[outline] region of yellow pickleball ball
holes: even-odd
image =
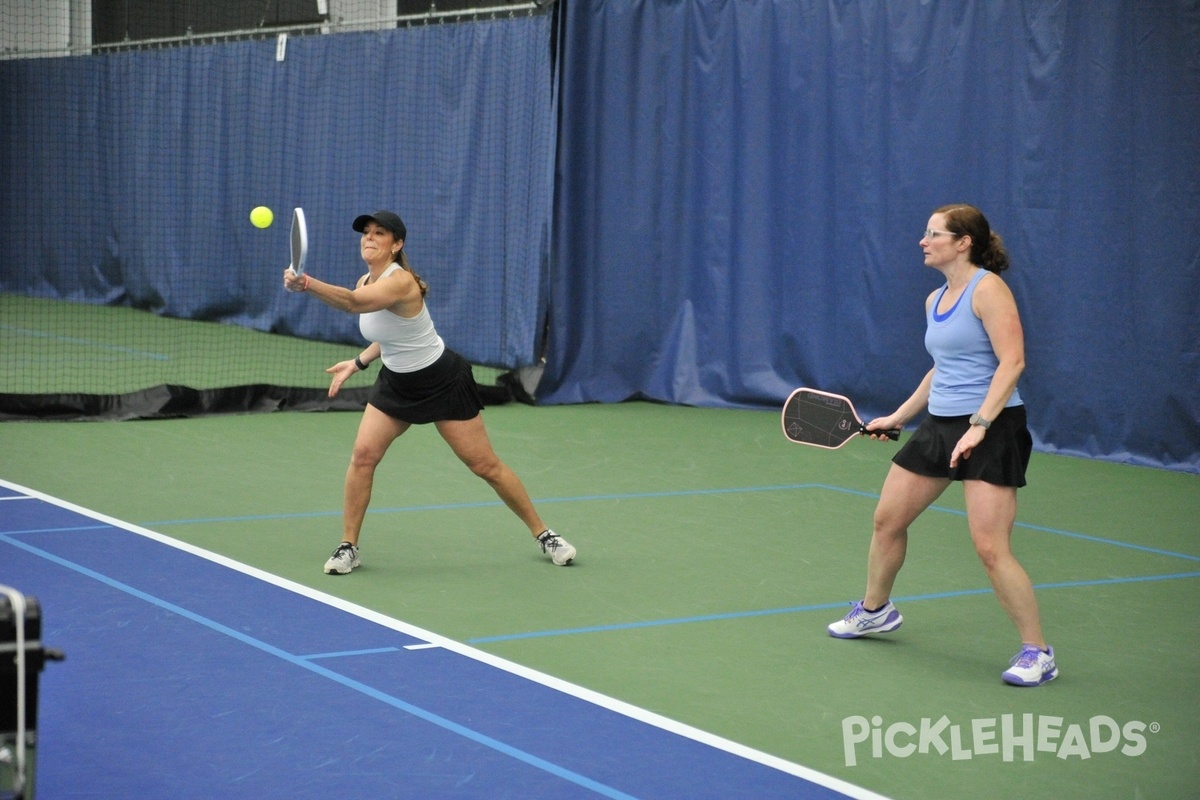
[[[258,206],[253,209],[250,214],[250,220],[252,224],[261,229],[265,229],[272,224],[274,216],[272,211],[268,207],[262,206]]]

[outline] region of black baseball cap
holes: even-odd
[[[354,221],[352,227],[357,232],[362,233],[369,222],[375,222],[391,232],[400,240],[406,240],[406,226],[399,216],[390,211],[381,210],[368,215],[366,214],[358,216]]]

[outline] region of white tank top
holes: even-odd
[[[444,342],[437,333],[427,307],[423,302],[421,311],[415,316],[410,318],[402,317],[386,309],[361,314],[359,321],[360,332],[366,340],[380,343],[382,363],[392,372],[412,372],[423,368],[435,362],[445,350]],[[403,267],[394,263],[381,274],[382,278]]]

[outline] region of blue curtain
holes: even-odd
[[[923,348],[923,302],[940,275],[924,267],[917,242],[933,208],[952,201],[980,205],[1010,249],[1013,266],[1006,274],[1024,318],[1028,365],[1020,387],[1039,449],[1200,471],[1200,3],[1190,2],[851,1],[811,0],[573,0],[565,17],[550,341],[540,399],[553,404],[649,398],[678,404],[775,407],[799,384],[850,394],[865,415],[890,412],[911,393],[931,363]]]
[[[412,265],[431,285],[429,304],[443,338],[475,363],[509,367],[531,364],[538,359],[545,315],[554,127],[549,15],[290,39],[284,61],[277,61],[275,40],[0,63],[0,291],[130,306],[174,317],[212,320],[328,341],[361,342],[354,317],[282,293],[281,274],[288,261],[288,229],[292,207],[304,207],[310,228],[310,271],[329,281],[350,286],[364,270],[351,222],[356,215],[390,207],[404,218],[410,231],[406,247]],[[248,211],[259,204],[273,208],[277,222],[264,232],[249,225]]]

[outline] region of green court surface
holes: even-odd
[[[362,542],[363,567],[348,577],[324,576],[320,567],[340,537],[341,484],[359,415],[352,413],[285,413],[117,423],[0,423],[0,477],[210,550],[610,696],[894,798],[1194,798],[1200,795],[1200,724],[1194,702],[1200,668],[1200,476],[1035,453],[1020,505],[1014,548],[1038,589],[1044,627],[1057,652],[1061,678],[1034,690],[1008,687],[998,677],[1020,644],[991,593],[966,531],[960,487],[952,486],[912,529],[908,559],[894,592],[905,626],[888,638],[841,642],[824,631],[862,592],[872,510],[895,445],[858,440],[835,452],[789,444],[774,412],[700,409],[631,403],[539,408],[510,404],[484,412],[494,446],[522,478],[546,522],[580,549],[575,566],[553,568],[488,487],[460,464],[431,427],[414,428],[398,442],[380,468]]]
[[[0,293],[0,373],[7,377],[0,391],[22,394],[74,393],[123,394],[162,384],[176,384],[198,389],[254,384],[315,388],[329,385],[325,367],[356,354],[355,346],[312,341],[267,333],[232,324],[176,319],[124,307],[86,304]],[[346,388],[369,385],[373,375],[353,375]]]

